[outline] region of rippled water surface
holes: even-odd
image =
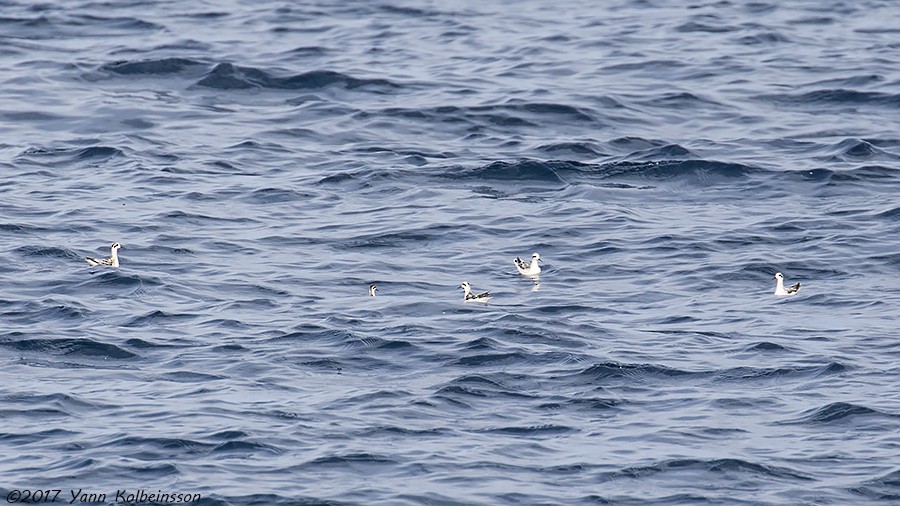
[[[900,4],[888,1],[839,2],[500,1],[226,2],[29,2],[0,0],[0,273],[0,489],[8,500],[26,489],[82,489],[103,503],[117,503],[116,492],[200,493],[204,505],[373,504],[719,504],[900,504],[900,408],[898,322],[900,295]],[[511,259],[538,251],[546,262],[539,280],[518,276]],[[116,240],[122,244],[120,269],[90,268],[81,257],[104,257]],[[794,298],[774,298],[774,273],[803,286]],[[488,303],[462,301],[463,280],[494,295]]]

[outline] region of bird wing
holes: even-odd
[[[112,266],[112,260],[108,258],[100,259],[89,257],[84,257],[85,261],[86,261],[92,266]]]

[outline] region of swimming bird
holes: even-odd
[[[801,286],[799,282],[786,288],[785,289],[784,282],[784,278],[781,272],[777,272],[774,276],[776,280],[776,287],[774,293],[777,296],[787,296],[796,294],[799,290]]]
[[[371,297],[375,297],[377,288],[376,284],[371,284],[369,288],[369,294]]]
[[[541,270],[539,263],[542,263],[539,253],[534,252],[529,263],[524,261],[519,257],[516,257],[513,261],[520,275],[533,276],[540,274]]]
[[[460,286],[464,291],[464,301],[476,300],[481,301],[486,301],[491,298],[489,291],[478,294],[472,293],[471,286],[468,281],[464,281]]]
[[[117,252],[122,246],[116,242],[111,245],[111,253],[109,258],[97,259],[90,257],[84,257],[84,260],[92,266],[107,266],[117,268],[119,267],[119,262]]]

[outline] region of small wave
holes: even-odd
[[[272,493],[258,493],[242,495],[226,495],[221,492],[210,497],[204,495],[199,501],[190,503],[194,506],[228,506],[232,505],[263,506],[345,506],[353,503],[335,501],[327,497],[310,496],[293,493],[286,495],[280,495]]]
[[[61,429],[50,429],[48,430],[31,432],[27,433],[0,433],[0,441],[10,444],[19,445],[36,444],[55,439],[71,441],[75,439],[78,433],[73,431]]]
[[[900,502],[900,470],[896,470],[882,476],[864,482],[861,486],[851,488],[850,492],[880,501],[885,501]]]
[[[846,158],[857,159],[868,159],[885,153],[868,142],[856,140],[850,143],[851,145],[845,148],[842,153]]]
[[[73,251],[63,248],[34,245],[19,246],[14,251],[17,256],[26,257],[46,257],[70,260],[80,259],[82,257]]]
[[[396,118],[423,123],[468,126],[478,130],[490,127],[539,127],[549,122],[583,123],[590,124],[598,122],[592,109],[557,103],[511,101],[505,104],[470,106],[462,106],[448,105],[424,108],[393,107],[375,111],[363,111],[356,113],[354,117],[361,120],[375,117]]]
[[[125,344],[133,348],[144,349],[151,349],[170,348],[174,346],[170,344],[162,344],[150,342],[143,339],[137,338],[131,338],[127,340],[126,339]]]
[[[0,414],[0,419],[6,418],[19,417],[28,420],[32,423],[36,420],[47,418],[66,417],[72,416],[65,411],[59,409],[43,408],[17,409],[13,409],[6,407]]]
[[[304,199],[309,199],[315,196],[313,194],[300,192],[294,190],[275,188],[263,188],[254,191],[244,197],[245,201],[256,204],[266,204],[290,202],[295,202]]]
[[[810,84],[816,86],[823,86],[856,87],[862,87],[875,85],[885,81],[885,76],[878,74],[864,74],[847,77],[834,78],[820,81]]]
[[[502,345],[495,339],[488,337],[479,337],[479,338],[463,343],[459,348],[464,351],[494,350],[502,349]]]
[[[398,89],[400,85],[385,79],[362,79],[349,76],[339,72],[319,70],[304,73],[288,77],[276,77],[263,70],[250,67],[242,67],[227,63],[221,63],[216,66],[196,84],[202,87],[224,90],[236,90],[256,88],[278,90],[301,90],[325,88],[331,86],[337,86],[347,89],[365,88],[371,90]]]
[[[839,363],[830,363],[823,366],[801,366],[791,367],[769,368],[738,367],[714,372],[715,378],[719,380],[732,381],[746,381],[751,380],[799,376],[815,378],[827,375],[840,374],[846,371],[847,367]]]
[[[379,391],[369,392],[345,398],[340,401],[341,406],[362,405],[377,403],[382,406],[383,403],[391,400],[404,398],[408,396],[407,392],[392,390],[377,390]]]
[[[800,106],[805,105],[835,104],[842,105],[874,105],[890,107],[900,106],[900,94],[892,94],[880,92],[869,92],[840,88],[834,89],[822,89],[799,94],[775,94],[761,95],[756,98],[780,104]]]
[[[867,165],[850,170],[844,170],[831,172],[830,182],[835,184],[845,182],[875,182],[880,183],[892,181],[896,178],[896,169],[890,167],[879,165]],[[827,169],[818,169],[822,171]]]
[[[791,23],[801,25],[831,25],[837,22],[835,18],[827,16],[811,16],[795,19],[790,21]]]
[[[128,448],[136,447],[142,449],[146,449],[153,448],[161,450],[186,450],[186,453],[192,453],[209,450],[217,445],[210,443],[204,443],[188,439],[176,438],[152,437],[130,436],[125,436],[108,442],[104,446]]]
[[[350,150],[362,153],[375,153],[379,154],[388,153],[393,154],[399,157],[405,157],[406,161],[414,160],[445,159],[454,158],[456,155],[452,153],[418,149],[400,148],[394,148],[379,146],[364,146],[359,148]]]
[[[476,112],[484,109],[489,110],[499,110],[520,111],[537,115],[547,115],[562,116],[574,121],[589,122],[595,121],[594,115],[586,109],[582,107],[577,107],[565,104],[553,103],[529,102],[518,102],[512,101],[509,103],[497,106],[484,106],[470,108]]]
[[[645,150],[666,145],[664,142],[656,140],[651,140],[640,137],[620,137],[607,141],[609,145],[622,151],[631,152]]]
[[[73,149],[56,149],[30,148],[19,155],[22,158],[38,158],[47,160],[42,160],[42,164],[54,166],[64,166],[71,163],[86,162],[98,163],[116,158],[124,157],[125,153],[120,149],[109,146],[89,146],[89,147]]]
[[[508,162],[498,161],[479,168],[450,170],[443,173],[443,177],[455,179],[472,179],[479,180],[541,182],[559,184],[566,184],[556,171],[562,167],[567,168],[583,166],[578,162],[545,162],[534,160],[524,160],[515,162]]]
[[[103,268],[102,270],[95,270],[91,271],[92,277],[86,279],[77,287],[80,289],[93,289],[108,288],[127,289],[125,288],[137,289],[150,286],[159,286],[163,283],[159,278],[142,274],[132,273],[126,273],[118,269]]]
[[[889,209],[875,214],[875,217],[880,218],[891,220],[900,220],[900,207],[894,207],[896,208]]]
[[[160,219],[183,220],[188,222],[192,222],[199,225],[203,221],[227,222],[238,223],[256,223],[257,220],[250,218],[244,218],[229,216],[224,216],[206,215],[195,213],[188,213],[180,210],[164,212],[160,217]]]
[[[703,98],[692,93],[686,92],[680,92],[678,93],[669,93],[641,102],[649,106],[673,109],[685,109],[694,110],[701,105],[705,106],[714,105],[720,105],[712,100]]]
[[[19,122],[25,122],[62,121],[66,120],[65,116],[39,111],[11,111],[0,113],[0,116],[10,121]]]
[[[406,340],[396,340],[382,339],[377,346],[379,349],[386,350],[405,350],[409,349],[418,348],[418,346]]]
[[[760,170],[743,164],[718,162],[703,160],[670,161],[638,162],[629,161],[617,162],[596,166],[590,175],[604,179],[611,179],[635,177],[645,180],[659,181],[674,180],[687,180],[705,184],[709,184],[717,181],[744,178]]]
[[[432,242],[441,240],[457,228],[442,224],[431,224],[412,230],[384,233],[378,233],[370,235],[361,235],[339,243],[337,247],[341,249],[351,248],[376,249],[407,246]]]
[[[472,397],[496,400],[498,399],[511,397],[516,398],[531,398],[531,396],[507,390],[499,389],[484,389],[471,386],[455,384],[451,384],[440,388],[433,394],[437,398],[451,399],[455,401],[462,397]]]
[[[493,374],[476,374],[464,375],[453,380],[438,390],[439,393],[453,392],[479,396],[504,396],[522,398],[532,398],[531,394],[522,392],[523,389],[515,386],[508,385],[508,383],[519,383],[527,377],[518,376],[514,376],[507,373],[495,373]]]
[[[312,466],[344,466],[352,464],[397,464],[397,461],[383,456],[367,453],[347,453],[349,454],[336,455],[321,457],[312,460],[303,465]]]
[[[536,406],[540,409],[549,410],[558,410],[569,409],[577,411],[586,411],[590,412],[611,410],[625,403],[625,401],[618,399],[596,398],[575,398],[549,402],[545,402]]]
[[[329,48],[321,46],[301,46],[292,49],[287,53],[296,57],[315,57],[322,56],[326,55],[332,51]]]
[[[8,223],[0,223],[0,231],[15,233],[24,235],[28,233],[35,233],[48,231],[47,229],[24,224]],[[32,248],[43,248],[39,246],[32,246]]]
[[[282,454],[283,450],[274,446],[256,442],[238,441],[227,441],[216,446],[210,451],[213,453],[239,453],[245,455],[251,455],[261,453]]]
[[[670,378],[685,377],[708,377],[716,380],[735,381],[741,381],[798,375],[816,377],[831,374],[838,374],[845,371],[846,367],[838,363],[831,363],[824,366],[765,368],[740,367],[722,370],[687,371],[654,364],[625,364],[614,362],[606,362],[593,365],[569,377],[580,378],[593,382],[599,379],[617,378],[638,379],[646,379],[656,377]]]
[[[878,160],[893,161],[900,160],[900,156],[895,155],[877,147],[873,143],[860,139],[846,139],[841,141],[832,147],[833,154],[830,160],[849,161],[857,162],[864,160]]]
[[[82,400],[67,394],[61,393],[38,395],[16,394],[5,396],[2,401],[18,404],[24,403],[30,405],[46,404],[55,409],[58,409],[70,413],[78,411],[88,411],[100,409],[100,405]]]
[[[478,432],[487,433],[500,434],[523,437],[530,437],[553,436],[561,434],[565,434],[575,432],[579,430],[569,426],[548,424],[549,425],[518,426],[502,427],[483,429]]]
[[[677,32],[690,33],[698,32],[703,33],[723,33],[735,31],[740,28],[737,27],[719,24],[709,24],[693,21],[691,21],[676,27]]]
[[[306,360],[299,363],[300,366],[316,369],[328,372],[336,372],[340,373],[344,367],[343,363],[335,359],[323,358],[319,359]]]
[[[83,14],[71,18],[76,25],[88,26],[94,29],[105,28],[113,28],[127,33],[139,31],[161,31],[166,30],[164,26],[137,18],[133,17],[112,17]]]
[[[173,372],[169,372],[159,375],[157,379],[164,381],[170,381],[178,383],[205,383],[224,379],[224,377],[216,375],[189,371],[177,371]]]
[[[809,411],[805,414],[797,419],[785,422],[789,424],[827,424],[836,423],[859,417],[868,417],[870,416],[900,419],[900,415],[893,415],[860,405],[843,402],[836,402]]]
[[[772,31],[767,31],[756,34],[744,36],[739,38],[738,41],[740,44],[753,46],[758,45],[771,45],[791,42],[790,38],[778,32]]]
[[[787,348],[778,344],[766,341],[762,341],[748,346],[743,349],[750,352],[757,351],[761,351],[765,352],[772,351],[787,351]]]
[[[353,188],[359,190],[386,185],[398,180],[402,180],[413,176],[413,173],[401,169],[391,170],[385,170],[370,168],[365,169],[337,172],[324,177],[315,183],[320,185],[341,184],[353,185]]]
[[[151,59],[136,61],[119,61],[102,65],[99,70],[122,75],[167,75],[181,73],[194,68],[207,65],[195,60],[184,58],[176,58]]]
[[[501,382],[479,374],[472,374],[468,375],[465,375],[455,379],[452,383],[459,384],[466,384],[481,385],[494,388],[502,389],[506,388]]]
[[[81,160],[106,159],[120,156],[124,156],[124,154],[120,149],[107,146],[92,146],[80,150],[76,152],[75,157],[76,159]]]
[[[536,147],[538,150],[554,156],[564,155],[585,156],[583,157],[595,158],[609,155],[605,152],[595,143],[591,142],[561,142],[559,143],[547,144]]]
[[[239,430],[227,430],[208,435],[209,439],[218,440],[234,440],[249,437],[249,435],[247,432]]]
[[[415,429],[393,426],[379,426],[363,429],[356,434],[363,438],[384,438],[407,437],[437,437],[450,435],[452,430],[444,428]]]
[[[90,358],[99,357],[117,359],[130,359],[139,356],[115,345],[101,342],[86,338],[75,339],[71,338],[19,339],[11,339],[5,338],[0,341],[0,346],[19,351],[28,352],[48,353],[56,355],[75,356]]]
[[[525,354],[517,352],[511,352],[509,353],[497,353],[479,354],[461,357],[455,360],[454,363],[461,366],[470,367],[478,367],[488,365],[507,364],[509,365],[522,362],[528,362],[529,356]]]
[[[656,376],[669,377],[689,376],[695,373],[651,364],[625,364],[614,362],[605,362],[592,365],[576,373],[562,376],[565,377],[582,380],[590,384],[595,384],[597,380],[613,378],[640,379]]]
[[[197,318],[201,315],[194,314],[182,313],[169,313],[159,310],[153,310],[143,315],[135,317],[131,319],[122,325],[124,327],[142,327],[150,325],[155,325],[173,323]]]
[[[81,320],[89,316],[90,311],[86,308],[71,305],[71,303],[58,303],[51,301],[45,301],[41,304],[51,304],[50,307],[44,307],[29,314],[26,320],[35,321],[46,321]],[[7,313],[8,317],[14,315]]]
[[[637,62],[619,63],[603,67],[603,71],[612,73],[625,72],[644,72],[656,75],[661,75],[668,74],[688,66],[688,63],[680,60],[670,59],[672,60],[648,60]]]
[[[661,473],[677,471],[698,471],[718,473],[732,473],[758,475],[767,478],[807,481],[814,480],[810,476],[789,468],[755,463],[740,459],[719,459],[709,460],[687,459],[675,459],[648,466],[626,468],[619,471],[611,473],[611,477],[616,478],[622,477],[639,478]]]

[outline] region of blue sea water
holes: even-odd
[[[790,505],[900,504],[900,27],[900,4],[890,1],[682,2],[649,0],[288,2],[271,0],[2,2],[0,6],[0,273],[0,491],[8,502],[27,490],[62,490],[57,500],[116,504],[118,491],[201,494],[201,505],[739,504]],[[537,282],[516,275],[511,259],[538,251],[545,269]],[[120,269],[90,269],[81,257],[107,255],[114,241],[122,243]],[[772,295],[775,271],[803,287],[797,296],[779,300]],[[464,303],[459,283],[494,294],[489,303]],[[138,500],[168,505],[172,498]]]

